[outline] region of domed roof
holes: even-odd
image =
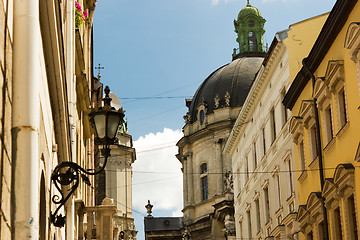
[[[258,9],[254,7],[249,4],[247,4],[247,6],[242,9],[239,13],[238,15],[238,19],[240,19],[244,18],[249,15],[255,15],[261,17],[261,14],[259,10]]]
[[[242,106],[246,98],[255,77],[263,61],[263,57],[253,56],[255,57],[243,57],[234,60],[228,64],[223,66],[216,70],[208,77],[205,80],[200,86],[193,97],[189,108],[190,114],[190,123],[197,121],[197,107],[203,103],[207,106],[206,114],[212,113],[215,109],[225,107],[227,106],[232,107]]]

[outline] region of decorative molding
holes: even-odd
[[[345,75],[344,72],[344,61],[342,60],[330,60],[328,63],[327,69],[326,70],[325,79],[326,83],[333,92],[335,92],[336,87],[340,82],[340,84],[344,84],[344,79]]]
[[[345,48],[350,49],[350,54],[351,58],[354,62],[358,61],[357,57],[360,47],[360,23],[358,22],[352,22],[348,27],[345,39],[344,46]]]

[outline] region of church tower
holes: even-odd
[[[183,137],[177,142],[178,150],[177,158],[182,163],[183,179],[183,190],[184,214],[182,219],[158,218],[150,215],[145,218],[145,229],[146,239],[151,240],[169,239],[169,230],[173,231],[172,239],[211,240],[236,240],[234,209],[234,198],[232,174],[232,159],[223,152],[227,140],[232,132],[233,126],[250,90],[252,83],[264,60],[265,53],[263,49],[264,20],[261,16],[259,10],[251,6],[248,1],[247,6],[240,11],[235,27],[238,36],[237,40],[242,47],[238,53],[235,49],[232,61],[217,69],[204,80],[191,99],[186,99],[187,112],[184,118]],[[180,222],[183,226],[171,224],[176,221]]]
[[[258,9],[250,5],[249,0],[247,0],[247,4],[245,8],[244,8],[239,12],[237,20],[234,20],[235,33],[237,33],[237,37],[236,41],[240,44],[238,49],[234,48],[233,59],[237,57],[248,53],[252,54],[255,53],[264,52],[263,39],[263,35],[265,32],[264,25],[266,21],[261,15]]]

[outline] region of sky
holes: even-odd
[[[185,98],[191,98],[199,86],[214,70],[231,61],[232,48],[238,48],[233,22],[242,8],[246,6],[247,0],[98,0],[95,12],[94,27],[94,65],[101,64],[104,68],[101,72],[101,81],[111,89],[119,98],[124,109],[128,123],[129,133],[132,135],[138,158],[133,165],[133,213],[138,234],[138,240],[144,240],[143,219],[146,214],[145,206],[149,198],[154,206],[153,216],[181,216],[182,202],[182,186],[181,165],[175,156],[177,149],[175,145],[182,135],[181,129],[184,125],[183,117],[186,113]],[[258,8],[266,20],[264,42],[270,46],[276,32],[286,29],[292,24],[330,11],[336,0],[250,0],[250,4]]]

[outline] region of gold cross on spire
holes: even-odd
[[[101,76],[100,71],[105,68],[102,66],[101,65],[101,64],[99,63],[98,67],[96,67],[94,68],[98,70],[98,76],[96,76],[100,79]]]

